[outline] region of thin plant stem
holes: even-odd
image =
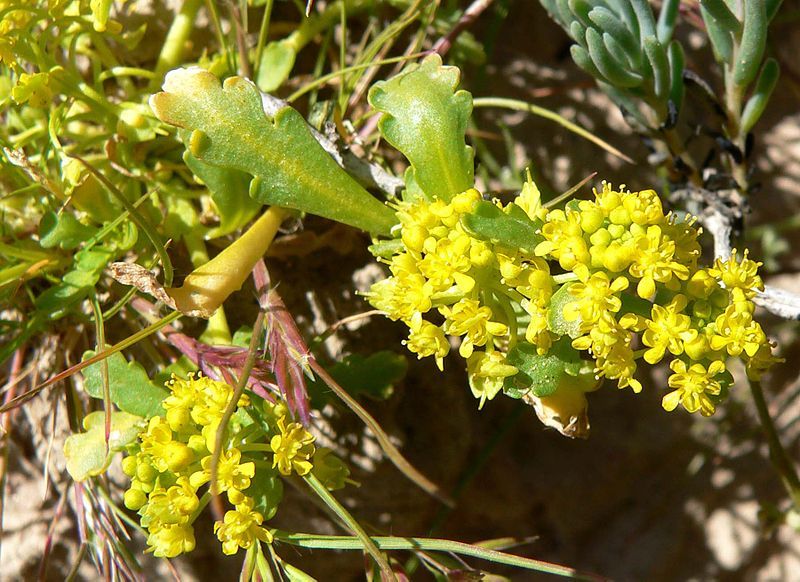
[[[229,423],[237,408],[238,403],[246,387],[257,356],[259,343],[264,326],[264,312],[259,310],[254,326],[249,347],[247,358],[242,368],[241,374],[238,380],[231,399],[228,403],[219,424],[215,437],[215,445],[212,454],[210,473],[211,481],[210,490],[214,496],[218,495],[217,477],[219,461]]]
[[[155,70],[149,86],[151,91],[157,90],[167,72],[181,63],[184,57],[186,43],[193,29],[196,15],[204,0],[186,0],[175,17],[168,32],[158,58]]]
[[[447,552],[484,559],[488,561],[580,580],[605,580],[600,576],[579,571],[575,569],[547,562],[513,555],[460,542],[433,538],[372,536],[371,540],[381,550],[396,550],[417,551],[422,550]],[[347,536],[331,536],[284,532],[279,530],[272,530],[275,541],[306,548],[320,549],[361,550],[363,547],[359,538]]]
[[[796,508],[800,509],[800,479],[792,462],[781,442],[764,397],[760,381],[750,380],[750,387],[761,425],[768,442],[771,462],[778,472],[784,485]]]
[[[545,108],[515,99],[487,97],[473,99],[473,106],[477,108],[480,107],[497,107],[520,111],[528,112],[555,122],[570,131],[586,139],[619,158],[629,163],[634,163],[632,159],[613,146],[586,130],[555,112]]]
[[[370,537],[353,517],[311,472],[303,477],[306,482],[317,495],[353,532],[365,551],[373,558],[378,565],[381,571],[383,580],[397,580],[385,556]]]
[[[257,79],[260,72],[262,58],[269,30],[274,0],[267,0],[265,6],[258,38],[254,63],[254,78]]]

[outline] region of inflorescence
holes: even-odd
[[[225,410],[235,393],[230,385],[201,376],[183,380],[174,378],[167,384],[172,393],[163,401],[164,416],[153,416],[123,461],[123,470],[131,479],[131,485],[124,495],[125,506],[141,515],[141,524],[148,532],[148,547],[157,557],[174,557],[195,548],[194,522],[214,493],[225,494],[232,508],[213,526],[225,554],[235,554],[240,548],[249,549],[259,542],[271,543],[272,535],[262,523],[276,512],[282,490],[277,476],[314,474],[330,491],[343,487],[349,473],[347,467],[327,449],[314,447],[314,437],[301,424],[288,420],[286,406],[261,400],[256,404],[246,395],[239,399],[236,412],[227,428],[216,468],[216,486],[213,492],[210,485],[217,432]]]
[[[445,201],[421,199],[397,204],[400,243],[386,260],[392,276],[373,285],[368,300],[392,319],[404,322],[410,330],[405,345],[420,358],[434,356],[440,369],[455,337],[460,341],[458,354],[465,359],[471,388],[481,404],[495,397],[519,371],[508,359],[509,350],[526,342],[541,355],[548,354],[554,344],[567,335],[572,348],[591,361],[595,377],[614,380],[618,387],[640,392],[643,384],[634,376],[641,360],[653,365],[666,359],[672,372],[661,404],[670,412],[680,404],[689,412],[711,416],[733,380],[727,369],[729,357],[743,360],[749,377],[756,380],[777,360],[759,323],[754,320],[753,296],[764,287],[755,261],[749,260],[747,251],[703,268],[698,262],[701,252],[695,220],[665,213],[656,191],[629,192],[604,183],[592,200],[572,200],[562,209],[542,207],[538,190],[530,179],[512,204],[493,202],[507,217],[522,210],[535,227],[537,240],[527,248],[516,248],[490,237],[469,231],[467,218],[483,200],[474,188]]]

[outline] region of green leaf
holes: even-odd
[[[632,61],[625,50],[623,48],[611,34],[603,32],[602,37],[603,43],[610,55],[619,63],[627,67],[628,66],[632,65]]]
[[[769,23],[770,23],[777,13],[781,5],[783,0],[765,0],[766,10],[766,15]]]
[[[570,48],[570,53],[574,61],[579,67],[592,76],[598,79],[602,79],[603,76],[593,62],[587,50],[581,46],[577,45],[572,45]]]
[[[636,62],[641,64],[641,46],[639,41],[616,15],[608,9],[602,6],[599,6],[592,9],[588,17],[604,32],[609,34],[625,51]]]
[[[96,234],[97,229],[83,224],[71,213],[65,212],[58,214],[52,211],[48,211],[42,216],[39,226],[40,245],[44,248],[50,248],[59,247],[63,249],[73,249],[89,239]]]
[[[187,199],[173,192],[165,192],[163,195],[163,200],[166,207],[166,215],[163,220],[162,227],[164,235],[171,239],[178,239],[200,228],[199,218],[194,205]]]
[[[720,20],[715,14],[710,11],[708,7],[711,3],[707,2],[701,4],[700,8],[702,17],[706,26],[706,30],[714,52],[717,61],[723,63],[731,63],[733,52],[733,43],[732,34],[728,26],[724,20]],[[731,17],[735,18],[731,13]]]
[[[261,91],[268,92],[272,92],[279,88],[288,78],[294,65],[296,57],[296,52],[294,46],[285,40],[271,42],[267,45],[262,55],[261,62],[258,68],[258,75],[256,80],[256,84]]]
[[[313,137],[301,115],[290,107],[281,108],[271,120],[264,113],[259,92],[254,83],[239,77],[231,77],[221,85],[213,74],[198,68],[172,70],[165,79],[164,91],[151,97],[150,104],[157,117],[166,123],[191,131],[188,147],[192,155],[210,164],[240,170],[254,176],[250,184],[250,196],[262,203],[297,209],[351,225],[375,234],[388,234],[396,220],[394,213],[386,206],[373,197],[336,164]]]
[[[352,396],[365,396],[374,400],[387,400],[393,392],[395,384],[405,376],[408,365],[406,358],[402,355],[391,351],[379,351],[366,357],[358,354],[350,354],[330,368],[330,375]]]
[[[564,376],[578,376],[584,364],[578,351],[572,348],[568,338],[562,338],[556,342],[546,354],[542,355],[538,354],[536,346],[525,342],[518,344],[508,352],[507,359],[508,363],[518,368],[519,372],[515,375],[506,379],[506,385],[511,389],[526,393],[529,391],[539,398],[554,394]]]
[[[658,20],[656,25],[658,41],[663,45],[667,45],[669,43],[673,33],[679,10],[680,0],[663,0]]]
[[[745,0],[744,5],[744,21],[739,49],[736,55],[736,61],[734,65],[734,82],[741,87],[749,85],[755,78],[760,67],[766,45],[767,31],[768,24],[765,3],[761,0]]]
[[[586,26],[590,25],[589,13],[592,9],[591,3],[586,0],[568,0],[568,6],[573,15],[573,18],[577,18],[582,23]]]
[[[459,82],[459,70],[454,67],[443,67],[439,55],[430,55],[420,65],[413,65],[392,79],[376,83],[369,91],[369,103],[377,110],[383,113],[379,126],[382,136],[391,144],[403,153],[411,165],[406,174],[430,199],[435,197],[448,201],[453,196],[473,187],[473,149],[465,144],[466,127],[472,110],[472,95],[456,88]]]
[[[251,486],[244,492],[254,499],[254,510],[262,514],[265,520],[269,520],[275,516],[279,505],[283,497],[283,483],[276,469],[271,469],[268,467],[259,466],[254,476],[251,480]]]
[[[532,252],[543,239],[537,232],[542,225],[530,219],[522,209],[515,205],[510,205],[508,214],[493,203],[488,201],[479,201],[472,212],[463,216],[461,220],[464,227],[469,233],[479,238],[501,244],[510,247]]]
[[[623,21],[639,44],[640,42],[640,27],[637,15],[632,5],[630,0],[608,0],[609,8],[614,9],[616,13]]]
[[[114,353],[105,360],[108,366],[108,375],[110,395],[112,402],[123,411],[146,418],[164,414],[162,402],[169,393],[167,389],[151,382],[142,366],[134,361],[128,362],[122,354]],[[103,399],[103,362],[99,362],[84,369],[84,387],[89,395],[99,399]],[[88,351],[83,354],[83,361],[94,356],[96,352]]]
[[[741,32],[742,24],[730,9],[724,0],[701,0],[700,3],[704,20],[708,26],[708,18],[713,19],[715,26],[721,29],[737,35]]]
[[[374,256],[380,258],[385,258],[387,259],[403,251],[405,247],[404,246],[401,239],[391,239],[387,240],[380,240],[368,247],[369,252]]]
[[[197,178],[208,188],[219,215],[219,225],[209,230],[205,237],[211,239],[224,236],[242,227],[257,215],[263,204],[247,196],[250,178],[245,172],[228,168],[211,165],[196,158],[187,150],[184,154],[184,161]]]
[[[765,62],[758,79],[752,95],[748,100],[743,111],[741,121],[741,131],[745,133],[749,132],[764,112],[773,91],[780,75],[780,70],[778,62],[774,59],[770,58]]]
[[[653,89],[656,96],[660,98],[665,98],[670,88],[670,71],[669,64],[665,50],[656,37],[647,37],[642,43],[653,73]]]
[[[84,481],[90,477],[102,474],[109,466],[114,453],[120,450],[135,439],[144,426],[144,418],[124,412],[112,412],[109,438],[107,443],[105,436],[105,411],[97,411],[91,413],[84,418],[83,425],[86,432],[69,435],[64,444],[64,453],[67,471],[75,481]]]
[[[673,103],[677,111],[680,111],[683,102],[684,92],[683,72],[685,65],[685,59],[682,45],[677,41],[673,41],[669,44],[667,53],[670,70],[670,89],[669,98]]]
[[[627,70],[624,65],[613,58],[606,48],[598,31],[594,29],[588,29],[586,32],[586,38],[589,54],[593,63],[605,79],[615,86],[626,88],[637,87],[642,84],[644,78],[640,74]]]
[[[565,283],[555,292],[551,298],[547,316],[548,320],[548,329],[559,336],[564,335],[574,339],[581,335],[580,329],[580,318],[574,321],[568,321],[564,318],[563,311],[565,305],[576,300],[569,290],[573,283]]]
[[[657,36],[656,24],[651,7],[647,0],[629,0],[638,22],[640,33],[640,38],[643,43],[646,38]]]

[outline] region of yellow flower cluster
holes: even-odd
[[[171,393],[163,402],[164,416],[153,416],[123,462],[123,470],[131,479],[131,485],[124,495],[125,506],[140,513],[142,526],[148,530],[148,546],[157,557],[173,557],[194,549],[195,541],[192,523],[211,497],[210,489],[198,497],[200,489],[211,481],[213,456],[217,432],[225,410],[233,396],[233,389],[227,384],[204,377],[191,377],[185,380],[173,378],[168,384]],[[314,452],[313,437],[298,423],[286,423],[285,406],[268,404],[274,418],[275,433],[269,445],[255,443],[265,434],[252,424],[246,426],[236,414],[229,425],[216,468],[216,492],[226,494],[228,501],[236,509],[226,512],[223,521],[215,523],[214,530],[222,544],[224,553],[233,555],[240,548],[249,549],[257,540],[271,542],[271,533],[262,526],[265,517],[256,509],[253,497],[247,493],[256,474],[257,458],[244,457],[254,451],[273,452],[273,464],[284,476],[294,472],[302,475],[311,471]],[[250,403],[248,397],[242,396],[237,404],[237,410]],[[326,465],[336,467],[335,458],[326,460]]]
[[[400,204],[397,213],[401,224],[400,237],[403,249],[388,261],[392,276],[373,285],[368,295],[370,302],[393,319],[405,322],[411,331],[405,345],[420,358],[433,355],[440,369],[451,347],[447,336],[460,338],[459,354],[467,360],[472,391],[482,404],[491,399],[501,390],[504,378],[516,374],[517,369],[506,363],[505,349],[500,349],[519,339],[510,332],[509,322],[516,319],[513,312],[515,304],[527,314],[528,324],[524,335],[526,340],[546,352],[551,345],[552,335],[546,328],[545,315],[553,288],[548,263],[532,253],[483,240],[470,234],[463,225],[461,218],[471,212],[482,197],[477,190],[471,189],[454,197],[450,202],[421,200]]]
[[[434,356],[440,368],[451,346],[447,336],[460,339],[459,354],[465,359],[472,389],[481,402],[494,397],[519,370],[506,359],[511,348],[525,341],[540,354],[545,354],[560,337],[570,335],[572,347],[592,357],[596,376],[615,380],[619,387],[641,391],[642,385],[634,376],[639,358],[652,365],[668,357],[672,373],[662,407],[671,412],[680,404],[689,411],[710,416],[732,380],[725,367],[728,357],[741,357],[750,376],[756,379],[777,359],[760,325],[753,318],[753,296],[764,286],[756,271],[760,264],[737,254],[708,268],[697,266],[701,251],[693,218],[682,220],[664,210],[654,190],[635,192],[614,189],[606,182],[591,200],[572,200],[562,209],[543,209],[536,186],[530,181],[512,204],[493,203],[508,217],[521,209],[535,226],[536,240],[525,248],[508,248],[490,236],[471,234],[464,220],[482,199],[475,189],[456,196],[450,202],[419,200],[398,204],[401,249],[387,260],[392,276],[373,285],[367,297],[374,306],[406,324],[410,331],[406,346],[419,357]]]

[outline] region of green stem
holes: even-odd
[[[739,150],[744,154],[746,136],[741,133],[741,116],[743,107],[744,87],[740,86],[734,81],[732,67],[726,67],[724,77],[725,89],[725,104],[726,118],[725,129],[728,137]],[[748,188],[747,171],[747,164],[744,160],[738,164],[733,157],[729,155],[728,159],[732,175],[742,193],[746,193]],[[734,58],[732,62],[736,63],[736,55],[738,51],[738,46],[734,46]]]
[[[625,161],[632,164],[633,160],[616,148],[576,124],[571,122],[555,112],[548,109],[519,100],[514,99],[487,97],[473,99],[473,107],[499,107],[519,111],[527,112],[555,122],[570,131],[597,145],[603,149]]]
[[[4,413],[17,407],[32,399],[40,392],[93,364],[97,363],[116,353],[128,348],[156,332],[182,316],[180,312],[174,311],[151,325],[90,358],[86,359],[51,377],[46,381],[13,399],[0,407],[0,414]]]
[[[311,472],[302,477],[312,489],[329,508],[345,523],[347,527],[353,531],[360,545],[375,561],[378,565],[382,573],[382,578],[386,580],[396,580],[396,578],[384,554],[383,554],[364,530],[353,517]]]
[[[488,561],[580,580],[604,580],[598,576],[548,562],[521,557],[460,542],[431,538],[412,537],[408,538],[375,536],[370,539],[381,550],[434,551],[448,552],[483,559]],[[274,540],[300,547],[316,549],[362,550],[361,542],[358,538],[347,536],[331,536],[284,532],[279,530],[273,530]]]
[[[193,29],[196,15],[204,0],[186,0],[176,15],[168,32],[158,58],[154,74],[149,87],[149,91],[157,91],[166,73],[181,63],[184,57],[187,41]]]
[[[263,52],[265,47],[269,29],[274,0],[267,0],[265,7],[258,39],[254,64],[254,78],[258,79],[260,71]]]
[[[760,423],[768,442],[771,462],[780,475],[782,481],[796,508],[800,510],[800,479],[792,462],[781,442],[766,403],[760,381],[750,380],[750,387],[757,410]]]
[[[452,506],[453,501],[441,488],[426,477],[415,468],[404,458],[377,421],[345,390],[331,376],[315,359],[311,358],[308,363],[313,371],[362,421],[374,434],[380,446],[389,459],[404,475],[421,488],[447,505]]]

